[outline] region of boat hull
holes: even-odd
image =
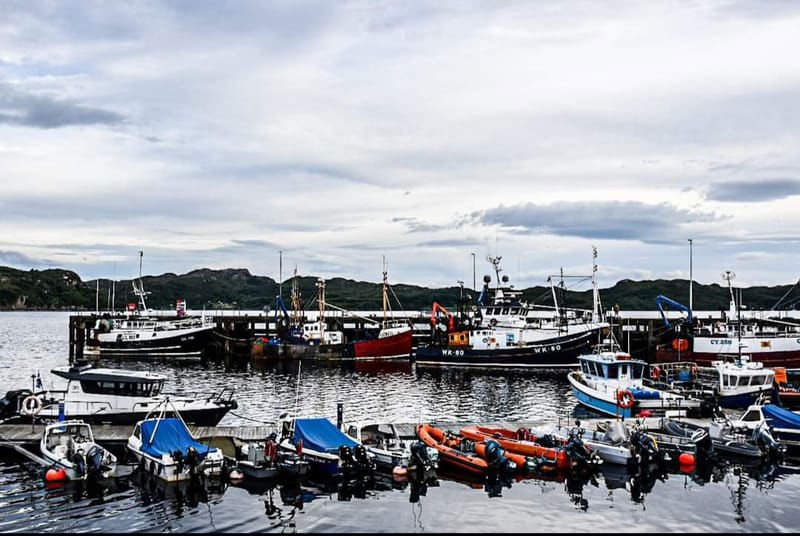
[[[134,425],[147,417],[149,411],[131,412],[109,413],[97,412],[84,414],[69,412],[69,418],[83,421],[89,424]],[[191,410],[180,410],[181,416],[187,424],[192,424],[198,426],[216,426],[229,411],[231,407],[220,406],[220,407]],[[37,416],[37,420],[41,421],[58,420],[57,408],[53,410],[42,410]],[[21,414],[3,421],[7,424],[30,424],[32,418]]]
[[[759,345],[752,344],[746,350],[752,362],[761,362],[766,367],[800,368],[800,338],[785,341],[781,346],[786,346],[790,343],[797,343],[797,349],[781,349],[771,342],[763,348]],[[711,366],[711,361],[718,361],[722,359],[721,354],[730,355],[730,345],[720,344],[719,351],[694,351],[698,347],[682,352],[678,352],[666,346],[658,346],[656,350],[656,363],[668,363],[682,361],[693,362],[700,366]],[[719,343],[730,339],[719,339]]]
[[[93,344],[89,343],[84,349],[84,355],[99,357],[193,357],[200,358],[204,349],[212,340],[213,326],[205,326],[196,328],[177,330],[175,334],[165,333],[164,337],[158,332],[143,332],[142,337],[132,338],[119,336],[111,340],[100,339]]]
[[[539,368],[555,368],[576,367],[578,363],[578,356],[590,352],[592,343],[596,338],[596,329],[577,335],[557,337],[529,345],[492,349],[475,349],[468,347],[451,347],[429,346],[416,348],[415,357],[417,365],[428,366],[451,366],[501,368],[532,367]]]
[[[350,346],[352,350],[352,357],[356,359],[400,358],[409,358],[412,350],[413,332],[410,330],[383,338],[372,339],[354,342]]]

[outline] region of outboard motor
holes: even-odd
[[[95,480],[101,478],[104,471],[108,470],[108,466],[104,466],[104,451],[99,446],[95,445],[88,452],[86,457],[87,469],[87,476],[91,479]]]
[[[366,449],[363,445],[359,444],[354,448],[354,459],[358,465],[363,475],[372,475],[376,467],[376,463],[369,455]]]
[[[495,471],[504,470],[510,472],[514,472],[517,468],[517,464],[506,457],[500,443],[494,440],[490,439],[485,441],[486,456],[489,468]]]
[[[185,460],[186,465],[188,465],[192,474],[195,474],[196,470],[200,465],[202,461],[200,454],[194,446],[189,446],[186,453]]]
[[[708,461],[714,457],[714,453],[713,442],[710,436],[706,430],[701,428],[692,433],[691,440],[694,445],[698,462]]]
[[[779,459],[783,456],[785,449],[784,445],[773,437],[769,428],[766,422],[762,422],[759,426],[754,429],[752,439],[760,449],[763,455],[772,460]]]
[[[652,437],[639,429],[635,429],[631,435],[631,443],[634,453],[638,455],[640,462],[647,464],[652,462],[661,463],[663,462],[663,458],[662,454],[659,450],[655,441]]]
[[[342,475],[348,478],[353,476],[357,473],[358,465],[353,456],[352,450],[347,445],[341,445],[338,450],[338,456],[340,459],[340,471]]]
[[[177,449],[171,453],[172,458],[176,463],[176,470],[178,473],[182,473],[186,464],[186,461],[183,452],[179,449]]]
[[[87,464],[86,457],[84,453],[83,449],[77,449],[71,460],[73,464],[76,475],[83,478],[86,474],[87,468]]]
[[[22,390],[14,390],[7,392],[5,396],[0,401],[0,420],[4,420],[16,416],[18,413],[20,402],[33,393],[30,390],[24,389]]]
[[[570,430],[568,439],[564,448],[571,463],[587,465],[600,462],[597,454],[590,451],[582,441],[582,430],[579,426]]]

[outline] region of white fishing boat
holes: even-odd
[[[378,466],[385,469],[390,469],[396,467],[407,467],[411,458],[411,445],[416,441],[416,437],[402,439],[394,424],[383,424],[363,422],[357,422],[343,425],[342,430],[353,439],[362,444],[373,457]],[[435,457],[436,451],[432,449]]]
[[[113,319],[109,314],[97,320],[83,351],[85,356],[102,357],[149,357],[200,358],[204,347],[210,342],[215,325],[212,319],[204,316],[192,317],[186,315],[186,300],[177,300],[175,318],[156,318],[147,306],[146,297],[149,292],[145,291],[142,278],[142,254],[140,250],[139,279],[132,281],[133,292],[139,299],[139,310],[132,303],[134,311],[128,310],[124,319]]]
[[[94,480],[112,476],[116,468],[117,460],[115,456],[95,442],[92,430],[90,425],[79,420],[70,420],[47,425],[40,441],[40,450],[44,459],[51,463],[55,469],[64,469],[69,480]]]
[[[128,450],[136,457],[140,469],[168,482],[186,480],[199,475],[211,475],[221,473],[224,460],[222,452],[218,449],[210,447],[195,440],[187,426],[175,408],[171,408],[174,416],[168,417],[168,400],[159,409],[158,417],[147,418],[137,423],[127,443]]]

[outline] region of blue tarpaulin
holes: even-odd
[[[295,419],[294,442],[295,444],[302,439],[304,448],[306,448],[320,452],[327,452],[336,454],[340,446],[344,445],[352,448],[359,444],[334,426],[328,419],[322,418],[314,419]]]
[[[635,399],[660,399],[660,392],[651,390],[632,387],[630,390],[634,396]]]
[[[800,430],[800,415],[772,404],[767,404],[762,407],[763,413],[769,425],[775,428],[792,428]]]
[[[144,420],[141,425],[142,442],[142,451],[154,457],[159,457],[163,454],[170,454],[179,449],[186,456],[188,447],[193,446],[203,459],[209,451],[217,450],[195,441],[190,432],[179,418],[172,417],[158,420]],[[155,428],[155,436],[151,440]]]

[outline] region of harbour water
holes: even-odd
[[[135,474],[96,485],[71,484],[50,488],[42,481],[40,468],[0,451],[0,531],[226,531],[466,531],[588,531],[599,532],[654,531],[794,531],[799,523],[800,474],[791,466],[721,466],[706,474],[632,474],[606,466],[594,479],[575,481],[526,480],[490,486],[440,479],[439,486],[421,490],[386,480],[367,490],[343,490],[312,483],[278,483],[268,488],[246,484],[168,485]],[[303,363],[298,385],[298,363],[270,366],[249,363],[176,363],[127,361],[107,363],[112,366],[155,370],[169,375],[169,391],[212,392],[224,386],[235,388],[240,407],[222,421],[221,425],[274,421],[281,412],[294,411],[296,394],[299,415],[335,417],[337,403],[344,403],[346,420],[419,422],[431,419],[470,422],[525,419],[548,422],[565,415],[581,416],[563,373],[444,371],[418,368],[406,362],[351,364],[341,367]],[[52,367],[67,364],[67,313],[0,313],[0,391],[31,386],[31,373],[39,370],[45,378]]]

